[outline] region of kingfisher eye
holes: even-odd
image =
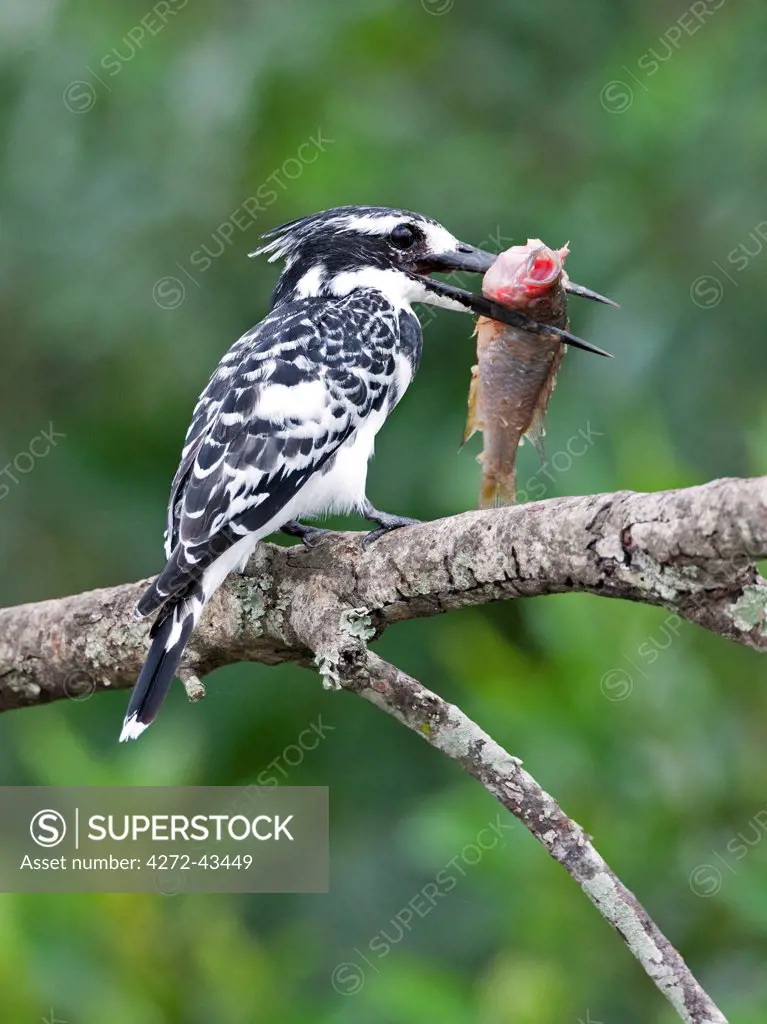
[[[392,245],[399,249],[408,249],[415,243],[417,236],[415,229],[409,225],[405,224],[399,224],[390,231],[389,240]]]

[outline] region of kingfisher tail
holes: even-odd
[[[169,602],[161,612],[154,624],[150,634],[152,641],[148,655],[132,693],[120,736],[120,741],[135,739],[153,722],[165,698],[171,682],[177,671],[185,648],[202,612],[204,601],[202,588],[197,586],[191,594],[186,594],[183,599]]]

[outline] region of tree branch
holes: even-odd
[[[767,479],[721,480],[695,488],[651,494],[629,492],[570,498],[461,515],[395,532],[364,551],[358,534],[337,534],[310,551],[260,544],[243,577],[231,579],[214,596],[192,640],[181,674],[191,700],[203,695],[200,678],[221,665],[246,660],[272,664],[289,661],[317,667],[327,687],[347,687],[376,704],[463,765],[525,825],[578,882],[603,916],[614,926],[683,1019],[694,1024],[720,1024],[726,1020],[702,990],[677,953],[591,845],[590,840],[520,766],[463,713],[369,651],[367,644],[396,622],[497,600],[577,591],[663,606],[715,633],[761,651],[767,651],[767,585],[752,562],[767,555]],[[146,652],[147,624],[134,621],[131,610],[147,581],[0,611],[0,710],[38,704],[99,689],[132,686]]]
[[[605,919],[617,930],[651,979],[672,1004],[681,1018],[690,1024],[727,1024],[726,1018],[700,986],[677,951],[658,928],[633,894],[627,889],[602,858],[581,826],[566,815],[554,800],[522,766],[522,762],[504,750],[458,708],[369,651],[342,674],[345,688],[351,689],[392,716],[463,767],[507,808],[569,873]]]
[[[318,663],[326,681],[333,684],[339,636],[364,631],[366,640],[376,638],[393,623],[497,600],[577,591],[663,606],[717,634],[762,651],[767,651],[767,586],[752,561],[767,556],[767,477],[748,480],[722,480],[691,489],[645,494],[629,492],[557,499],[520,506],[467,513],[394,532],[364,551],[358,533],[336,534],[311,549],[260,544],[244,577],[234,577],[217,592],[192,639],[184,669],[198,678],[222,665],[240,661]],[[132,686],[146,652],[147,624],[134,621],[131,610],[147,581],[0,610],[0,711],[65,698],[87,686],[90,690]]]

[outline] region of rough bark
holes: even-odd
[[[363,629],[371,640],[396,622],[497,600],[577,591],[659,605],[722,636],[762,651],[767,650],[767,586],[752,562],[767,555],[767,477],[748,480],[721,480],[695,488],[650,494],[628,492],[556,499],[527,505],[464,514],[397,531],[363,551],[359,534],[334,534],[312,549],[261,544],[244,577],[233,577],[214,597],[192,642],[186,662],[187,673],[201,677],[221,665],[239,661],[316,663],[331,683],[343,639]],[[0,710],[61,699],[83,690],[132,686],[146,651],[148,626],[132,618],[132,607],[147,581],[0,610]]]
[[[473,512],[395,532],[364,551],[359,533],[327,536],[312,550],[261,544],[243,577],[232,577],[213,598],[191,643],[181,674],[191,700],[204,695],[199,678],[221,665],[243,660],[274,664],[287,661],[316,666],[327,687],[352,689],[395,717],[460,764],[521,821],[577,881],[603,916],[613,925],[682,1018],[692,1024],[721,1024],[726,1021],[686,968],[684,961],[591,845],[590,839],[513,758],[456,708],[368,650],[368,644],[396,622],[497,600],[578,591],[657,605],[722,636],[761,651],[767,650],[767,586],[753,562],[767,556],[767,479],[721,480],[695,488],[651,494],[627,492],[552,500],[510,508]],[[134,621],[132,608],[146,581],[0,611],[0,711],[104,689],[131,686],[139,670],[147,647],[147,624]]]
[[[522,762],[502,748],[458,708],[369,651],[342,674],[343,684],[391,715],[459,764],[501,802],[535,837],[578,884],[599,912],[617,931],[654,983],[672,1004],[681,1019],[692,1024],[728,1024],[725,1017],[696,980],[678,952],[658,928],[633,893],[629,891],[603,859],[581,826],[563,812],[557,803],[522,766]]]

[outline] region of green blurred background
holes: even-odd
[[[277,268],[245,258],[262,230],[304,213],[348,202],[393,205],[428,212],[465,240],[503,247],[533,236],[572,247],[571,274],[622,303],[618,312],[579,303],[572,311],[576,332],[615,353],[613,362],[572,352],[563,368],[548,421],[548,470],[523,448],[519,483],[533,498],[621,489],[659,489],[766,471],[766,201],[765,7],[754,1],[673,2],[478,0],[233,0],[220,4],[6,0],[0,20],[0,318],[0,467],[12,461],[45,428],[67,435],[0,500],[0,601],[10,605],[128,581],[158,571],[167,490],[195,398],[222,353],[266,311]],[[0,722],[0,781],[9,784],[247,784],[278,758],[290,784],[331,786],[333,884],[329,896],[0,896],[0,1019],[17,1024],[54,1014],[71,1024],[258,1022],[502,1024],[641,1024],[677,1020],[622,944],[561,869],[518,825],[403,935],[391,920],[498,815],[490,795],[417,738],[353,695],[327,694],[306,670],[242,665],[215,674],[205,703],[189,707],[177,684],[159,722],[138,744],[116,745],[126,692],[8,714]],[[604,855],[647,906],[733,1021],[764,1024],[767,999],[767,842],[755,816],[767,806],[767,692],[759,656],[685,625],[677,629],[664,611],[578,595],[501,605],[395,627],[378,650],[462,707],[514,753],[593,835]],[[470,320],[444,310],[428,319],[421,373],[380,437],[368,493],[379,506],[427,519],[473,507],[479,480],[474,447],[458,455],[472,354]],[[283,752],[320,715],[329,736],[291,768]],[[248,197],[261,197],[263,209],[248,216]]]

